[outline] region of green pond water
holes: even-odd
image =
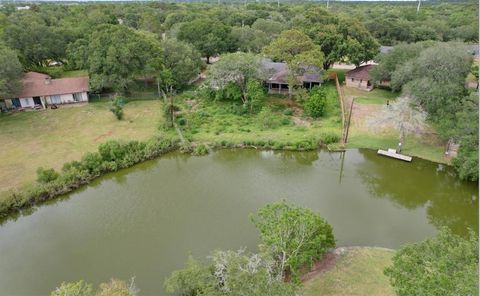
[[[257,232],[249,220],[249,215],[267,203],[283,199],[316,210],[331,223],[339,246],[361,245],[397,248],[403,244],[415,242],[434,235],[441,226],[447,226],[457,233],[465,235],[467,227],[471,227],[478,232],[478,184],[458,181],[450,167],[416,159],[411,164],[378,156],[371,150],[348,150],[345,154],[322,152],[280,152],[249,150],[221,150],[207,156],[193,157],[175,153],[101,178],[64,198],[39,207],[31,213],[4,221],[0,228],[0,295],[47,295],[61,282],[83,279],[96,285],[113,277],[128,279],[134,276],[142,295],[163,295],[163,280],[174,270],[181,268],[190,253],[203,259],[213,249],[238,249],[244,247],[254,252],[259,241]]]

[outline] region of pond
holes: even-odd
[[[259,241],[258,234],[248,216],[267,203],[283,199],[316,210],[331,223],[339,246],[359,245],[397,248],[403,244],[415,242],[435,234],[439,227],[448,226],[456,233],[464,234],[469,226],[478,232],[478,184],[458,181],[450,167],[416,159],[411,164],[378,156],[372,150],[349,150],[345,153],[311,152],[279,152],[252,150],[221,150],[207,156],[195,157],[175,153],[101,178],[64,198],[39,207],[32,213],[7,220],[0,227],[0,285],[3,295],[47,295],[61,282],[83,279],[94,284],[107,281],[111,276],[126,280],[134,276],[142,295],[163,295],[163,280],[174,270],[182,268],[189,254],[202,258],[215,249],[238,249],[244,247],[254,252]]]

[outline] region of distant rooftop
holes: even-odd
[[[269,76],[268,82],[273,83],[288,84],[288,80],[287,78],[288,72],[288,68],[286,63],[278,62],[274,62],[269,59],[263,59],[262,64],[265,70],[268,72]],[[315,67],[309,67],[305,69],[305,73],[301,76],[298,77],[300,81],[305,82],[312,82],[321,83],[322,81],[321,74],[322,70]]]

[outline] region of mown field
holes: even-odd
[[[356,248],[346,248],[346,252],[339,256],[334,266],[326,271],[317,275],[303,284],[301,294],[303,296],[386,296],[395,295],[387,277],[383,274],[383,270],[390,264],[395,251],[379,248],[360,247]]]
[[[377,126],[370,124],[371,120],[380,114],[387,103],[393,103],[402,94],[388,90],[376,88],[369,92],[350,87],[342,86],[344,92],[347,112],[349,112],[351,104],[353,98],[355,98],[352,114],[351,124],[347,144],[347,148],[360,148],[381,149],[396,148],[398,144],[400,132],[394,127],[387,123],[381,126]],[[440,163],[447,163],[450,161],[444,157],[445,144],[439,137],[435,130],[427,123],[426,128],[420,133],[407,135],[406,139],[403,145],[403,153],[409,155]],[[340,80],[343,81],[345,70],[336,70]]]
[[[126,104],[124,109],[125,119],[119,122],[109,110],[110,102],[99,102],[82,105],[63,106],[55,110],[43,110],[0,115],[0,167],[0,198],[6,191],[21,187],[36,180],[36,169],[40,167],[60,169],[65,162],[80,159],[86,152],[96,150],[99,144],[109,139],[136,140],[144,140],[153,136],[158,129],[163,114],[160,101],[136,101]]]

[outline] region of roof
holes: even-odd
[[[354,69],[347,72],[346,72],[345,76],[349,78],[354,78],[360,80],[369,80],[369,71],[375,67],[375,65],[369,64],[370,65],[366,65],[360,66]]]
[[[268,59],[263,59],[262,64],[264,68],[268,73],[270,77],[266,80],[271,83],[275,83],[288,84],[288,68],[286,63],[274,62]],[[319,83],[322,82],[321,74],[321,70],[315,67],[305,67],[305,73],[297,78],[303,82],[315,82]]]
[[[78,77],[55,79],[51,79],[51,77],[45,74],[34,72],[27,72],[22,79],[23,87],[17,97],[24,98],[38,96],[43,96],[67,94],[89,91],[89,77]]]

